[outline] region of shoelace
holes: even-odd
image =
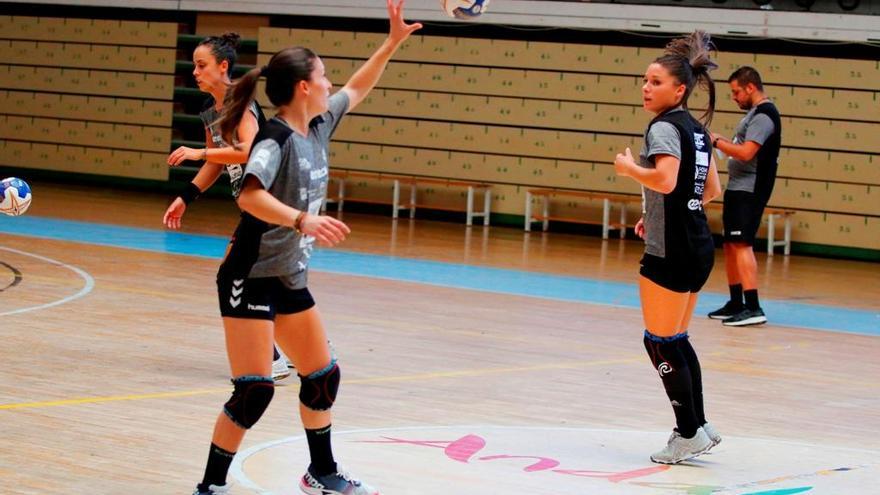
[[[223,486],[211,485],[209,487],[209,491],[214,495],[228,495],[230,491],[230,485],[228,484]]]
[[[355,478],[348,471],[338,468],[336,474],[344,480],[349,482],[356,486],[360,486],[361,482]]]

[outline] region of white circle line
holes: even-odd
[[[658,433],[636,430],[629,430],[594,428],[540,426],[484,425],[448,425],[444,426],[413,426],[334,431],[332,435],[337,436],[364,433],[387,432],[418,430],[486,429],[507,429],[528,430],[561,431],[605,432],[614,433]],[[305,434],[283,438],[258,444],[239,452],[234,458],[230,468],[230,475],[243,487],[249,489],[260,495],[274,495],[274,493],[261,487],[247,476],[244,472],[243,465],[248,458],[262,451],[282,444],[289,443],[305,438]],[[834,446],[836,450],[846,451],[870,454],[877,456],[880,452],[873,450]],[[816,444],[789,441],[780,439],[764,438],[774,442],[796,446],[817,447]],[[751,437],[725,437],[729,440],[733,438],[746,439]]]
[[[4,250],[21,255],[32,257],[56,266],[64,267],[74,272],[85,280],[85,284],[77,293],[53,302],[31,307],[17,309],[12,311],[0,312],[0,316],[6,316],[44,309],[64,304],[73,300],[83,297],[92,291],[95,285],[93,277],[83,270],[71,265],[39,255],[3,246],[0,246],[0,250]]]

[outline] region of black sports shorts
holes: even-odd
[[[743,191],[727,190],[724,195],[723,211],[722,215],[724,232],[724,241],[728,242],[754,244],[756,234],[760,226],[764,208],[766,203],[753,193]]]
[[[221,316],[251,319],[275,320],[275,314],[295,314],[312,308],[315,304],[314,300],[307,288],[295,289],[289,289],[279,277],[257,278],[237,278],[218,274],[217,283]]]
[[[714,251],[707,251],[706,253],[688,258],[662,258],[648,254],[644,255],[641,262],[640,274],[658,285],[671,291],[683,293],[696,293],[701,289],[708,279],[714,265]]]

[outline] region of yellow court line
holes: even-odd
[[[159,393],[145,394],[138,394],[119,396],[81,398],[39,402],[8,404],[0,404],[0,410],[5,410],[48,407],[71,405],[133,400],[168,398],[182,397],[218,393],[222,392],[229,393],[229,387],[222,389],[212,389],[189,391]]]
[[[392,382],[411,381],[486,375],[495,374],[555,369],[573,369],[594,366],[616,364],[625,364],[642,360],[639,358],[628,358],[624,359],[582,362],[556,363],[524,367],[496,368],[465,370],[407,375],[344,380],[344,384],[366,384]],[[0,404],[0,410],[30,409],[83,404],[182,397],[219,393],[230,393],[230,387],[220,389],[207,389],[203,390],[130,395],[83,398],[38,402],[10,404]]]

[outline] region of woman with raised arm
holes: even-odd
[[[270,356],[273,338],[293,361],[301,379],[299,412],[305,429],[311,462],[300,482],[300,490],[311,495],[377,495],[379,491],[352,477],[336,464],[331,447],[331,411],[340,383],[340,368],[329,347],[326,334],[307,285],[308,265],[314,242],[331,247],[344,240],[350,229],[343,222],[318,213],[327,190],[329,142],[342,117],[358,105],[374,87],[394,52],[421,24],[407,24],[403,18],[403,2],[386,1],[391,24],[388,38],[339,91],[332,95],[322,60],[311,50],[300,47],[283,49],[274,55],[266,66],[252,70],[235,83],[228,95],[220,122],[223,137],[230,136],[253,100],[258,78],[266,77],[266,94],[279,113],[257,133],[244,174],[244,183],[238,201],[243,213],[217,277],[218,293],[234,387],[234,391],[216,422],[205,475],[194,494],[201,495],[225,493],[227,470],[247,430],[259,420],[274,395]]]

